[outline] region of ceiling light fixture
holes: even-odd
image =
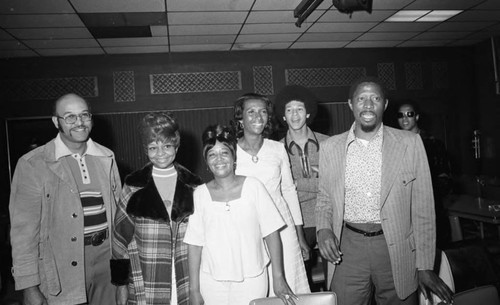
[[[385,20],[387,22],[412,22],[431,12],[430,10],[402,10],[397,12],[393,15]]]
[[[298,18],[295,24],[296,26],[300,28],[302,23],[306,20],[309,15],[324,1],[322,0],[302,0],[295,9],[294,12],[294,18]]]
[[[372,0],[332,0],[333,4],[338,10],[339,12],[348,14],[352,14],[352,12],[357,11],[366,11],[369,13],[373,12],[372,11]]]
[[[464,10],[405,10],[401,10],[396,13],[385,20],[385,22],[441,22],[446,20],[462,12]]]
[[[464,10],[435,10],[431,12],[420,18],[415,21],[417,22],[441,22],[446,20],[462,12]]]
[[[352,14],[353,11],[366,11],[370,13],[372,12],[372,4],[373,0],[332,0],[333,5],[339,12],[348,14]],[[302,23],[306,20],[309,16],[324,0],[302,0],[294,10],[294,17],[298,18],[295,25],[300,28]]]

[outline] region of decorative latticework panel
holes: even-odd
[[[9,100],[46,100],[58,98],[63,95],[69,93],[74,93],[84,97],[98,97],[98,82],[97,77],[93,76],[87,77],[75,77],[61,78],[39,79],[25,79],[1,80],[1,86],[4,96]]]
[[[449,88],[449,80],[448,63],[446,62],[433,62],[432,65],[432,76],[433,84],[434,88],[443,89]]]
[[[421,63],[417,62],[412,62],[414,63],[405,63],[406,88],[409,89],[417,90],[419,89],[423,89],[423,79],[422,68]]]
[[[396,90],[396,85],[395,68],[394,63],[378,63],[377,66],[378,77],[384,85],[386,89],[391,90]]]
[[[327,87],[350,86],[352,82],[361,77],[366,76],[366,69],[359,67],[348,67],[344,68],[313,68],[291,69],[286,69],[285,72],[286,84],[290,85],[294,84],[306,87]]]
[[[241,71],[219,71],[217,72],[207,72],[185,73],[154,74],[150,75],[150,82],[151,94],[164,94],[183,93],[206,92],[229,91],[236,91],[242,89],[241,75]]]
[[[259,94],[266,95],[273,95],[274,93],[273,79],[272,70],[272,66],[254,66],[253,69],[254,88],[254,92]]]
[[[113,78],[114,100],[116,102],[131,102],[135,101],[135,88],[134,71],[117,71],[113,73]]]

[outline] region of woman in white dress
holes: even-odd
[[[236,153],[236,139],[231,129],[220,126],[211,126],[203,133],[203,155],[209,169],[215,178],[194,191],[194,213],[190,218],[184,241],[188,245],[188,254],[190,281],[190,305],[247,305],[253,299],[266,297],[268,290],[268,278],[266,266],[272,261],[274,282],[273,290],[283,301],[287,305],[293,305],[296,298],[286,282],[284,275],[281,240],[278,230],[285,225],[267,191],[260,181],[252,177],[238,176],[234,172]]]
[[[309,248],[306,242],[303,230],[303,222],[295,186],[293,182],[288,156],[283,144],[266,138],[272,131],[272,119],[273,105],[267,97],[253,93],[244,95],[235,102],[233,126],[236,130],[236,134],[238,138],[236,174],[255,177],[261,181],[267,189],[286,224],[284,228],[280,230],[281,239],[283,244],[284,262],[286,280],[295,294],[310,292],[307,277],[305,270],[304,260],[309,258]],[[269,269],[270,275],[273,270]]]

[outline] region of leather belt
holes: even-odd
[[[378,231],[372,232],[368,232],[355,228],[350,225],[346,223],[345,226],[347,228],[352,231],[363,235],[366,237],[372,237],[377,236],[383,234],[383,230],[382,229]]]
[[[108,229],[106,229],[94,233],[90,233],[85,235],[84,238],[84,245],[88,245],[97,246],[101,245],[108,237],[109,233]]]

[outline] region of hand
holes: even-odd
[[[40,291],[38,286],[32,286],[34,287],[30,287],[23,290],[23,304],[28,305],[48,305],[48,303],[46,299]]]
[[[120,285],[122,286],[118,286],[116,290],[116,304],[119,305],[125,305],[127,304],[128,294],[128,289],[127,285]]]
[[[306,241],[301,239],[299,239],[299,244],[300,246],[303,259],[305,261],[309,260],[311,257],[311,250]]]
[[[195,291],[190,291],[190,304],[193,305],[203,305],[204,303],[203,297],[202,296],[199,290]]]
[[[450,305],[453,300],[453,293],[443,280],[436,275],[432,270],[418,270],[418,276],[419,288],[424,295],[427,300],[432,300],[431,291],[442,300]]]
[[[322,257],[335,264],[340,263],[342,254],[339,246],[339,242],[332,230],[328,229],[322,229],[317,232],[318,246]]]
[[[275,295],[281,299],[285,305],[295,305],[295,301],[299,298],[292,292],[283,276],[278,278],[273,278],[273,288]]]

